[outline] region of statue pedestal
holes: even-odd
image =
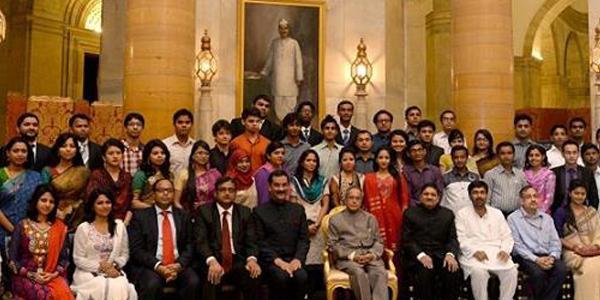
[[[201,139],[207,142],[211,143],[212,139],[212,134],[211,130],[212,124],[212,114],[213,110],[211,93],[212,89],[210,86],[203,86],[199,87],[200,95],[196,100],[194,107],[195,109],[194,114],[197,118],[195,131],[195,135],[196,139]]]

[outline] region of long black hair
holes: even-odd
[[[59,204],[59,198],[57,193],[55,189],[51,185],[47,184],[43,184],[38,186],[37,186],[33,193],[30,201],[28,207],[26,215],[29,219],[33,221],[37,221],[39,213],[37,209],[37,205],[40,199],[44,194],[49,193],[54,200],[54,206],[53,208],[47,217],[47,222],[53,222],[55,221],[58,208]]]
[[[319,174],[320,163],[320,159],[318,154],[315,150],[311,149],[306,149],[300,156],[298,160],[298,165],[297,167],[294,175],[300,183],[303,183],[304,172],[305,172],[303,164],[306,159],[307,159],[308,155],[313,154],[316,158],[316,166],[313,177],[311,179],[311,184],[316,180]]]
[[[195,162],[194,158],[193,158],[199,147],[210,153],[210,149],[209,144],[202,140],[197,140],[192,146],[190,154],[187,168],[188,174],[188,178],[185,185],[184,189],[182,192],[183,197],[182,198],[184,207],[190,209],[194,206],[191,204],[195,202],[196,194],[196,182],[194,166]],[[207,166],[210,168],[210,165]]]
[[[571,201],[572,201],[570,193],[574,190],[581,187],[585,189],[586,193],[586,206],[587,204],[588,190],[586,185],[584,181],[580,179],[575,179],[570,182],[568,189],[568,192],[565,210],[565,226],[574,230],[578,230],[578,228],[574,213],[570,207]],[[562,232],[563,228],[559,228],[559,232]]]
[[[489,142],[489,146],[486,155],[487,158],[492,157],[495,155],[494,150],[494,142],[493,137],[490,131],[486,129],[480,129],[475,132],[473,139],[473,155],[475,155],[479,153],[480,152],[477,146],[477,136],[480,134],[484,136],[488,141]]]
[[[387,151],[390,157],[390,162],[388,168],[388,172],[395,178],[397,177],[399,173],[395,166],[396,161],[397,163],[396,153],[393,149],[388,146],[383,146],[378,149],[375,154],[375,163],[373,164],[373,168],[375,172],[379,171],[379,164],[378,166],[377,158],[382,151]]]
[[[12,147],[16,144],[18,143],[22,143],[26,145],[27,151],[27,158],[23,166],[26,169],[30,169],[32,165],[33,159],[33,153],[32,149],[30,145],[23,137],[17,136],[9,140],[9,142],[3,148],[4,154],[3,152],[4,158],[4,165],[9,166],[8,152],[11,151]]]
[[[69,139],[71,139],[75,145],[76,153],[72,161],[72,166],[83,166],[84,164],[78,143],[78,139],[74,134],[70,133],[61,133],[57,138],[50,150],[51,154],[48,165],[51,167],[55,167],[59,164],[61,159],[60,156],[60,148],[64,146]]]
[[[90,194],[85,204],[84,209],[84,221],[85,221],[91,224],[96,218],[96,214],[94,208],[95,203],[102,194],[107,197],[113,206],[108,216],[108,230],[111,237],[114,235],[115,228],[116,226],[114,214],[114,196],[112,192],[105,188],[101,187],[93,190]]]
[[[165,154],[165,161],[159,168],[159,170],[164,177],[169,177],[170,171],[170,153],[166,145],[162,141],[157,139],[153,139],[147,143],[144,147],[142,155],[142,162],[140,166],[140,170],[144,171],[147,176],[153,176],[156,172],[150,161],[150,155],[154,147],[158,147],[162,149]]]

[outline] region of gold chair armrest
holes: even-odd
[[[324,277],[326,281],[330,272],[330,267],[329,254],[328,250],[324,249],[326,250],[322,250],[322,254],[324,265],[323,267]]]
[[[389,271],[390,271],[395,274],[396,274],[396,267],[393,261],[394,253],[391,249],[384,249],[385,257],[385,261],[388,266]]]

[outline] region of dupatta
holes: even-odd
[[[45,272],[50,273],[55,272],[57,267],[67,234],[67,227],[61,220],[57,219],[51,227],[49,233],[49,244],[46,265],[44,269]],[[54,299],[74,299],[70,289],[65,279],[60,276],[58,276],[47,283],[48,286]]]

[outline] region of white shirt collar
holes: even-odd
[[[86,141],[78,141],[79,146],[82,147],[87,147],[89,142],[89,139],[84,140]]]
[[[226,210],[230,216],[232,215],[233,211],[233,204],[229,209],[225,209],[218,203],[216,203],[217,209],[219,213],[219,214],[221,217]]]
[[[167,211],[168,212],[173,213],[173,207],[172,205],[170,206],[165,210],[162,209],[156,205],[154,205],[156,212],[158,215],[162,214],[163,211]]]

